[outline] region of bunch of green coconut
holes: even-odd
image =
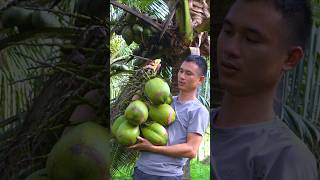
[[[2,27],[7,28],[18,27],[19,31],[26,31],[31,30],[36,28],[53,27],[60,27],[61,25],[57,16],[51,12],[45,11],[27,9],[20,7],[13,6],[9,8],[2,12],[1,17]]]
[[[36,171],[27,177],[26,180],[69,180],[73,179],[90,180],[105,180],[109,179],[110,153],[110,143],[109,145],[110,137],[107,128],[104,127],[92,121],[88,121],[73,127],[63,135],[53,147],[47,158],[46,164],[46,168]]]
[[[166,128],[175,121],[176,114],[174,110],[171,106],[172,98],[169,85],[162,79],[157,77],[147,81],[144,87],[144,91],[145,101],[141,98],[133,101],[129,104],[125,110],[124,114],[117,117],[112,126],[111,130],[113,135],[119,144],[125,146],[129,146],[137,143],[137,137],[141,136],[148,140],[155,145],[166,145],[168,140],[168,134]]]
[[[133,15],[129,13],[126,14],[123,26],[119,27],[115,30],[115,33],[122,36],[128,45],[129,45],[133,42],[140,44],[140,43],[149,41],[153,36],[159,32],[158,30],[151,26],[144,23],[144,22]]]

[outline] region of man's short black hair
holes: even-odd
[[[264,1],[271,4],[282,16],[283,17],[285,22],[286,22],[285,26],[286,26],[288,36],[287,37],[289,43],[296,46],[296,45],[301,46],[304,50],[308,48],[310,37],[312,25],[312,13],[309,0],[262,0]],[[253,2],[257,0],[246,0]]]
[[[184,61],[185,62],[192,62],[196,64],[197,64],[201,71],[203,76],[206,76],[207,72],[207,64],[204,58],[198,55],[190,55],[186,57]]]

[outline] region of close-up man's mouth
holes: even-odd
[[[224,68],[224,71],[231,71],[229,72],[233,71],[232,72],[240,71],[240,68],[238,66],[234,64],[229,62],[221,61],[221,66],[223,70]]]
[[[181,86],[182,86],[186,83],[184,82],[178,81],[178,85]]]

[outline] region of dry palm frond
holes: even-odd
[[[206,1],[204,0],[189,0],[190,12],[192,20],[192,24],[194,28],[195,27],[202,23],[204,20],[209,18],[210,16],[210,8]]]

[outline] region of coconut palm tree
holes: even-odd
[[[111,24],[114,17],[114,23],[111,27],[111,33],[115,33],[122,36],[129,46],[134,41],[138,46],[130,57],[125,56],[125,58],[115,62],[111,63],[111,70],[113,66],[116,71],[120,61],[127,63],[133,60],[133,64],[137,71],[131,72],[126,88],[121,89],[120,95],[117,98],[111,105],[111,118],[112,122],[118,116],[122,114],[133,96],[142,89],[144,80],[140,77],[144,77],[139,69],[149,63],[150,60],[157,59],[161,59],[161,65],[160,74],[169,81],[171,82],[171,91],[175,96],[178,92],[177,83],[174,79],[177,79],[177,73],[183,59],[191,53],[195,53],[195,51],[199,51],[201,55],[209,57],[209,30],[210,16],[209,11],[210,1],[199,0],[197,1],[166,1],[156,0],[154,1],[149,1],[147,5],[143,2],[138,1],[145,7],[135,8],[133,7],[140,7],[132,2],[136,1],[121,1],[121,3],[115,1],[111,1],[112,8],[117,9],[123,13],[111,17]],[[113,175],[119,169],[117,167],[126,168],[130,171],[134,163],[137,156],[137,152],[128,151],[115,143],[113,149],[113,165],[111,169]],[[124,70],[125,72],[130,74],[129,70]],[[127,163],[123,163],[124,159]]]
[[[102,1],[73,0],[47,1],[40,0],[26,1],[1,1],[0,8],[1,19],[0,76],[1,85],[0,98],[0,142],[1,146],[0,153],[0,169],[1,179],[23,179],[35,170],[45,167],[46,159],[52,147],[60,138],[65,127],[88,120],[93,120],[107,127],[110,121],[105,121],[109,107],[105,106],[107,97],[107,80],[106,75],[108,71],[107,55],[108,49],[106,44],[109,31],[106,25],[106,4]]]

